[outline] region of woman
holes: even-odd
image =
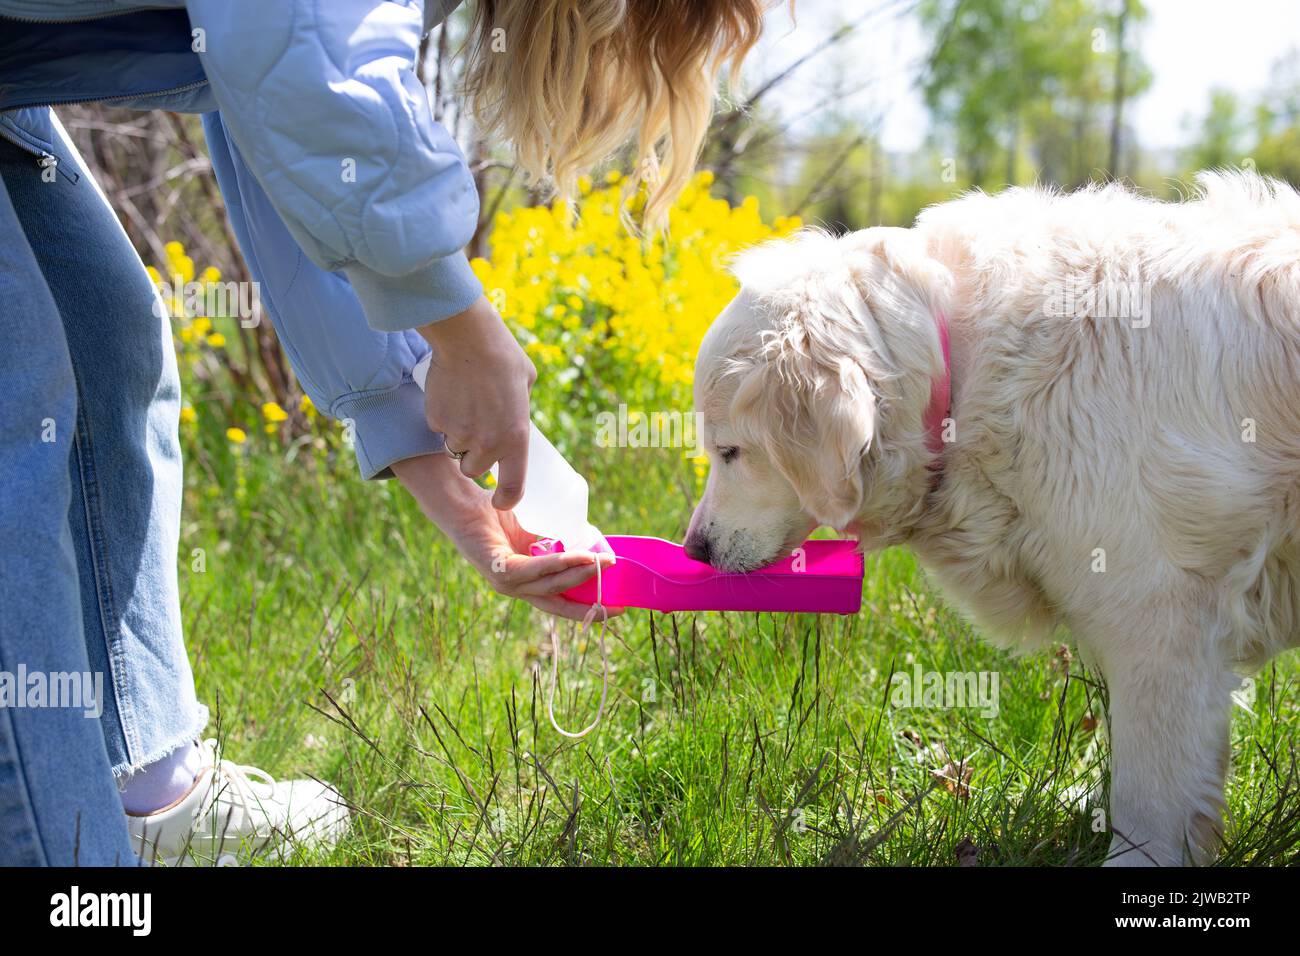
[[[202,113],[214,168],[248,267],[300,383],[319,408],[350,424],[363,478],[396,477],[495,589],[555,614],[576,614],[557,594],[596,573],[589,553],[531,558],[510,510],[523,492],[532,366],[486,298],[463,253],[479,217],[475,185],[453,140],[433,119],[414,68],[420,36],[447,17],[456,0],[295,0],[290,7],[258,0],[0,0],[0,302],[0,387],[8,402],[0,427],[0,673],[100,675],[104,688],[89,706],[26,708],[0,698],[0,864],[112,864],[163,858],[248,851],[291,829],[305,839],[330,841],[347,825],[339,795],[313,781],[262,784],[197,740],[206,725],[182,642],[176,575],[181,480],[177,438],[179,390],[170,332],[144,268],[48,106],[81,100]],[[685,0],[479,0],[474,10],[466,89],[483,130],[510,142],[529,173],[571,195],[578,176],[632,139],[651,185],[646,217],[655,225],[690,174],[708,122],[718,66],[742,59],[761,29],[761,0],[696,3]],[[433,348],[427,398],[411,380],[411,369]],[[501,462],[495,494],[471,480]]]

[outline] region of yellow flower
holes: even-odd
[[[300,397],[299,408],[310,421],[315,419],[317,412],[316,407],[308,395],[304,394]]]
[[[582,198],[572,211],[555,204],[507,209],[494,215],[489,259],[472,259],[471,266],[506,322],[537,366],[549,373],[534,393],[542,415],[569,414],[574,402],[636,394],[643,407],[690,409],[695,354],[707,327],[737,292],[737,282],[725,266],[742,249],[800,228],[798,217],[782,217],[769,224],[762,219],[758,202],[751,198],[736,206],[709,194],[715,177],[706,170],[697,174],[669,213],[669,232],[631,236],[621,220],[644,209],[644,188],[629,202],[622,197],[624,174],[611,169],[594,183],[581,182]]]
[[[180,412],[180,421],[185,424],[194,424],[197,420],[197,415],[194,409],[188,405],[184,405]]]
[[[268,423],[278,423],[287,420],[289,416],[281,406],[275,402],[266,402],[261,407],[261,413]]]
[[[177,274],[183,282],[187,284],[194,281],[195,269],[193,260],[188,256],[183,256],[176,260],[173,264]]]
[[[246,433],[241,429],[237,427],[229,427],[226,432],[226,436],[229,441],[234,444],[243,444],[247,439]]]
[[[217,268],[209,266],[202,273],[199,277],[199,281],[205,284],[215,283],[220,281],[221,277],[221,273]]]
[[[226,339],[224,335],[220,333],[214,333],[207,337],[207,341],[210,346],[214,348],[223,348],[226,343]]]
[[[198,317],[193,320],[192,325],[195,334],[199,336],[205,336],[212,328],[212,324],[210,319],[206,317]]]

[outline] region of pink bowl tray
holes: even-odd
[[[611,535],[606,539],[617,557],[615,564],[602,570],[602,599],[605,606],[642,608],[660,611],[754,611],[856,614],[861,605],[864,564],[855,540],[818,540],[805,542],[795,553],[759,570],[743,574],[718,571],[710,565],[687,557],[682,546],[659,538]],[[586,605],[596,602],[596,582],[594,578],[562,594],[566,598]],[[561,543],[545,540],[532,545],[534,555],[564,550]]]

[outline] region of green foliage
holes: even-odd
[[[1188,152],[1187,165],[1190,169],[1198,170],[1239,165],[1243,154],[1241,142],[1244,130],[1237,96],[1229,90],[1217,89],[1211,91],[1209,108],[1202,121],[1198,140]]]
[[[1272,68],[1269,85],[1255,101],[1253,110],[1231,91],[1220,89],[1211,90],[1210,101],[1186,160],[1187,167],[1194,170],[1218,166],[1247,166],[1300,186],[1300,49],[1276,61]]]
[[[922,21],[935,38],[923,86],[926,102],[944,129],[951,130],[959,161],[958,175],[971,185],[987,187],[1022,181],[1022,164],[1028,162],[1036,179],[1072,186],[1082,184],[1104,169],[1116,90],[1120,12],[1127,1],[1123,98],[1140,94],[1150,83],[1149,73],[1135,51],[1132,31],[1147,16],[1144,6],[1136,0],[1102,3],[1086,0],[923,0],[920,9]]]

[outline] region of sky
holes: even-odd
[[[1187,119],[1198,120],[1205,110],[1212,87],[1220,86],[1235,91],[1248,103],[1267,85],[1268,72],[1274,61],[1287,52],[1300,49],[1300,0],[1145,0],[1150,14],[1138,36],[1138,45],[1155,78],[1149,90],[1128,109],[1143,149],[1164,150],[1185,146],[1191,137]],[[870,22],[836,52],[808,63],[775,96],[772,103],[791,120],[833,91],[837,75],[846,88],[868,86],[839,106],[846,113],[863,118],[880,117],[884,146],[890,151],[911,152],[920,146],[928,128],[928,117],[915,82],[928,45],[915,16],[884,14]],[[747,82],[752,86],[813,47],[855,9],[870,10],[885,0],[856,0],[851,5],[831,0],[797,0],[797,24],[792,26],[784,4],[770,13],[761,48],[746,66]],[[791,129],[801,131],[805,119]]]

